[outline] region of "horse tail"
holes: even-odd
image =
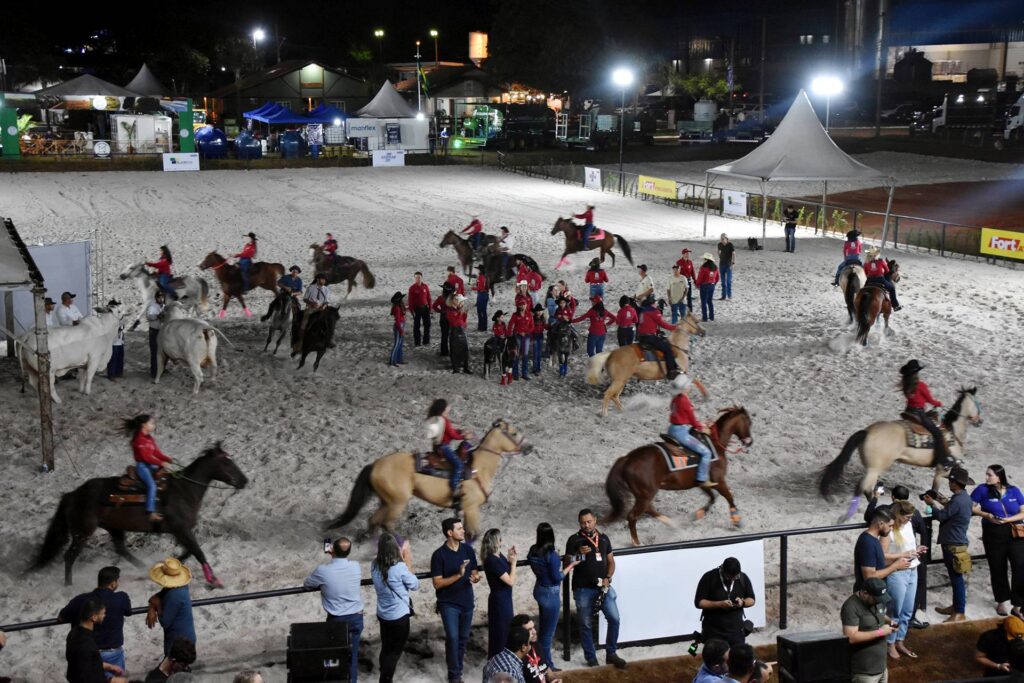
[[[857,341],[862,344],[866,339],[870,330],[869,312],[873,299],[873,293],[866,290],[861,290],[855,300],[856,304],[856,312],[858,329],[857,336]]]
[[[56,512],[47,530],[42,548],[38,552],[29,569],[31,571],[39,570],[51,562],[67,543],[70,535],[67,519],[72,493],[63,495]]]
[[[620,235],[616,235],[616,239],[623,252],[626,257],[628,262],[632,265],[633,261],[631,255],[631,250],[627,241]]]
[[[588,384],[595,385],[600,383],[604,371],[608,360],[612,351],[598,353],[590,360],[587,372],[587,380]]]
[[[209,311],[208,294],[209,296],[209,286],[205,278],[198,277],[200,289],[200,310],[205,313]]]
[[[625,493],[628,487],[623,475],[628,456],[621,456],[613,465],[608,474],[605,487],[611,506],[609,511],[602,521],[605,525],[620,519],[625,509]]]
[[[848,309],[853,311],[857,293],[860,291],[859,280],[854,272],[848,271],[846,275],[846,285],[844,295],[845,301]]]
[[[822,470],[819,480],[819,493],[824,498],[828,498],[836,482],[849,462],[853,453],[861,447],[867,435],[867,430],[859,430],[848,439],[838,456]]]
[[[374,289],[376,281],[375,277],[369,269],[365,262],[360,261],[360,269],[363,279],[363,286],[368,289]]]
[[[325,530],[342,527],[350,523],[375,493],[370,480],[373,464],[365,466],[358,475],[351,493],[348,505],[342,514],[324,525]]]

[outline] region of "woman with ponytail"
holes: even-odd
[[[123,431],[130,438],[138,477],[146,485],[146,511],[151,522],[160,522],[163,518],[156,510],[157,489],[154,475],[162,468],[164,464],[173,462],[172,458],[163,453],[156,444],[151,434],[155,431],[155,419],[149,414],[140,414],[130,419],[124,420]]]

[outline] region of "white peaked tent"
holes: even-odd
[[[367,138],[367,151],[387,150],[426,151],[429,147],[429,131],[430,121],[423,116],[398,93],[390,82],[386,80],[377,94],[366,106],[356,112],[357,118],[349,118],[346,123],[348,138]]]
[[[155,76],[149,68],[147,64],[144,63],[136,75],[125,87],[128,90],[150,97],[160,97],[171,93]]]
[[[380,90],[368,104],[356,112],[356,116],[371,118],[414,118],[417,113],[416,109],[406,102],[389,81],[385,80]]]
[[[714,177],[729,176],[759,181],[762,195],[762,240],[766,232],[767,206],[766,183],[773,181],[822,181],[824,206],[827,200],[827,182],[831,180],[877,179],[888,187],[888,200],[884,222],[882,242],[884,247],[895,186],[892,178],[855,160],[840,149],[824,130],[805,92],[801,90],[786,115],[773,134],[762,144],[741,159],[707,170],[704,200],[704,236],[707,233],[708,195]]]
[[[47,88],[38,90],[32,93],[38,97],[46,96],[59,97],[86,97],[101,96],[124,97],[137,97],[139,93],[120,87],[89,74],[85,74],[72,79]]]

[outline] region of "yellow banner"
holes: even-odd
[[[1024,260],[1024,232],[1014,232],[1003,229],[982,228],[981,233],[980,253],[987,255],[1020,260]]]
[[[668,199],[677,199],[676,185],[675,181],[666,179],[640,175],[638,179],[638,193],[660,197]]]

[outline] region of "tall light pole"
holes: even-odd
[[[844,86],[842,80],[835,76],[820,76],[813,79],[811,85],[812,92],[820,96],[824,96],[826,100],[825,131],[829,132],[830,112],[830,101],[832,96],[840,94],[843,90]]]
[[[261,28],[257,28],[253,30],[251,35],[253,42],[253,46],[255,51],[257,48],[257,43],[262,42],[265,37],[265,31]]]
[[[438,66],[439,62],[439,57],[438,42],[439,32],[435,29],[431,29],[429,32],[430,37],[432,37],[434,41],[435,45],[435,66]]]
[[[374,29],[374,36],[378,39],[379,51],[379,59],[382,65],[383,64],[382,47],[382,43],[385,33],[383,29]]]
[[[416,62],[417,97],[417,112],[422,113],[421,98],[421,88],[422,84],[421,75],[420,58],[421,60],[420,47],[421,41],[417,40],[416,43],[416,52],[415,56]]]
[[[620,130],[619,163],[619,184],[620,194],[624,194],[623,161],[624,139],[624,120],[625,94],[626,88],[632,84],[634,79],[633,72],[627,68],[621,67],[614,70],[612,74],[612,82],[621,89],[621,101],[619,126]]]

